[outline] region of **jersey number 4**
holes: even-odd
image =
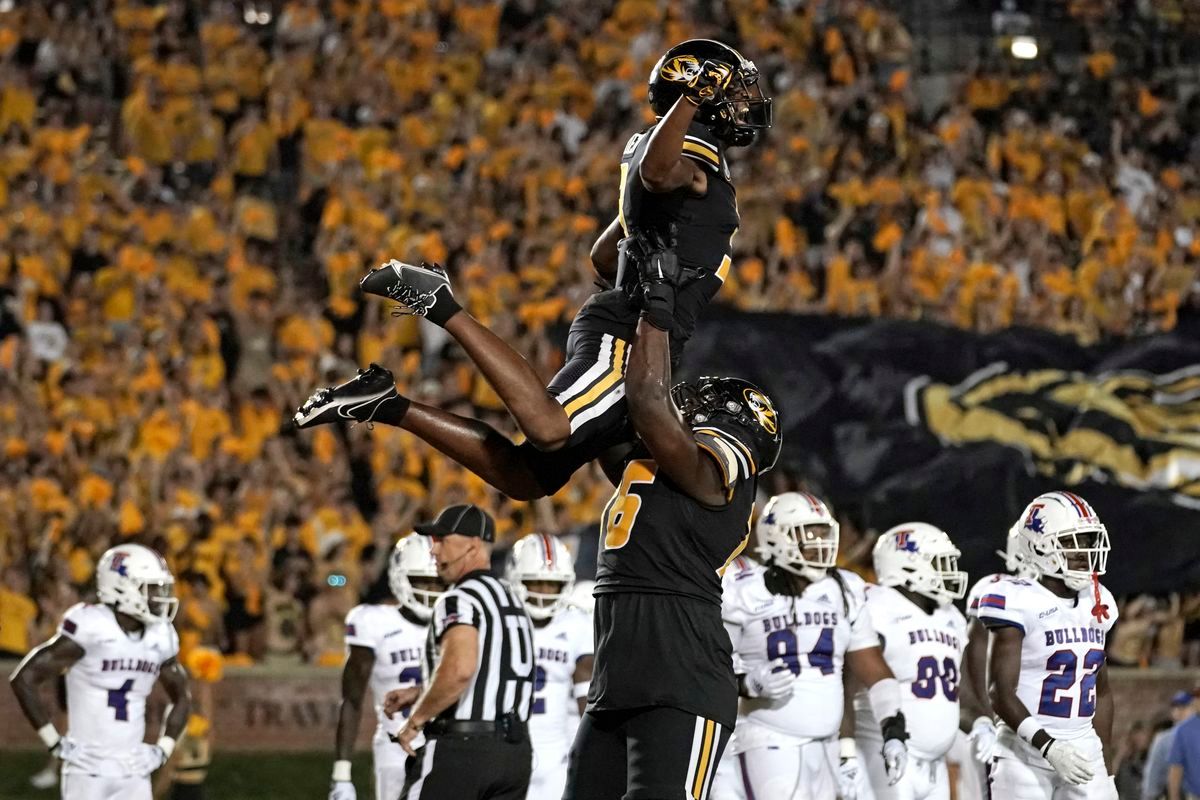
[[[114,709],[115,719],[119,721],[128,721],[128,693],[133,687],[133,679],[127,679],[120,688],[107,690],[107,706]]]
[[[1038,714],[1063,718],[1072,717],[1073,698],[1070,694],[1061,695],[1075,688],[1078,672],[1078,657],[1072,650],[1061,650],[1051,654],[1047,661],[1047,669],[1050,674],[1043,681]],[[1105,660],[1104,650],[1092,649],[1083,654],[1083,675],[1078,679],[1079,688],[1078,717],[1091,717],[1095,714],[1096,696],[1095,688],[1099,670]]]
[[[788,628],[770,633],[767,638],[767,661],[782,659],[794,675],[799,675],[801,670],[799,659],[797,636]],[[833,659],[833,648],[834,628],[827,627],[822,629],[813,648],[808,654],[810,667],[819,669],[824,676],[834,672]]]
[[[635,484],[650,484],[654,482],[658,466],[653,460],[633,460],[628,463],[624,471],[622,481],[604,511],[603,516],[605,522],[604,549],[621,549],[628,543],[632,529],[643,502],[642,497],[631,490]]]

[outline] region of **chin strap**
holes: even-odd
[[[1100,585],[1097,572],[1093,572],[1091,576],[1094,600],[1094,604],[1091,613],[1099,623],[1109,618],[1110,614],[1108,609],[1108,605],[1101,602]]]

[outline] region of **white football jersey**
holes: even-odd
[[[900,685],[901,709],[905,716],[909,751],[919,758],[933,760],[943,757],[953,743],[959,724],[959,685],[961,661],[966,642],[966,620],[958,609],[947,603],[927,613],[893,587],[869,586],[866,595],[866,608],[873,626],[883,643],[884,659]],[[879,724],[874,718],[866,691],[862,690],[855,696],[856,736],[882,740]]]
[[[985,576],[977,581],[971,588],[966,597],[966,616],[969,618],[978,618],[978,607],[979,601],[983,594],[988,592],[990,586],[1002,580],[1013,576],[1003,573],[994,573]]]
[[[1103,620],[1094,616],[1095,599],[1091,588],[1083,589],[1073,598],[1060,598],[1038,582],[1008,576],[989,585],[978,601],[978,617],[990,629],[1005,626],[1017,627],[1024,634],[1017,694],[1022,703],[1051,737],[1069,739],[1085,737],[1092,733],[1092,718],[1095,712],[1097,673],[1104,663],[1107,636],[1118,616],[1116,601],[1106,588],[1100,586],[1100,604],[1107,607]]]
[[[571,715],[571,707],[576,705],[574,694],[574,674],[578,660],[594,653],[592,620],[585,612],[574,607],[567,607],[556,614],[543,628],[534,627],[533,639],[536,655],[534,698],[528,724],[531,742],[535,750],[547,748],[569,749],[576,724]]]
[[[383,712],[383,702],[388,692],[399,687],[420,685],[422,681],[422,654],[426,639],[427,627],[410,621],[403,616],[399,606],[386,604],[362,604],[352,609],[346,616],[345,643],[347,647],[356,646],[368,648],[374,652],[375,659],[370,678],[370,685],[379,729],[384,726],[386,718]],[[410,710],[406,709],[402,714],[407,717]]]
[[[145,701],[157,682],[161,666],[178,655],[179,639],[173,626],[167,623],[147,625],[140,634],[129,634],[119,626],[114,610],[107,605],[78,603],[66,611],[57,632],[78,644],[85,655],[66,671],[68,735],[91,754],[106,753],[125,754],[145,740]]]
[[[755,566],[726,583],[722,614],[733,645],[735,666],[739,673],[747,673],[767,662],[783,658],[795,676],[794,691],[789,700],[740,699],[736,747],[741,751],[791,741],[798,743],[837,734],[843,714],[843,666],[845,653],[880,644],[865,609],[865,582],[856,574],[840,569],[841,583],[831,575],[808,585],[800,597],[771,594],[765,584],[765,567]]]

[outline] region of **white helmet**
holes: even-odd
[[[757,524],[758,544],[756,550],[764,564],[776,566],[814,582],[824,578],[828,570],[835,567],[839,544],[839,525],[823,501],[808,493],[788,492],[773,497],[768,501]]]
[[[535,533],[527,535],[515,543],[510,554],[507,572],[507,577],[518,597],[522,600],[530,617],[534,619],[549,619],[570,602],[575,576],[573,560],[569,551],[559,539],[553,536]],[[525,583],[533,581],[557,582],[561,584],[557,593],[532,592]]]
[[[122,544],[109,549],[101,556],[96,569],[97,594],[99,601],[147,625],[161,622],[172,623],[178,610],[179,601],[174,593],[174,579],[165,560],[155,551],[137,544]]]
[[[1014,526],[1027,554],[1029,565],[1042,575],[1060,578],[1072,590],[1079,591],[1090,585],[1094,575],[1105,574],[1110,544],[1108,532],[1091,506],[1079,496],[1064,490],[1041,494],[1027,506],[1020,519]]]
[[[888,530],[877,540],[873,549],[873,561],[879,584],[886,586],[901,586],[931,599],[940,605],[962,598],[965,594],[967,577],[966,573],[957,569],[960,552],[944,531],[928,523],[915,522],[898,525]]]
[[[1021,578],[1032,580],[1038,578],[1038,570],[1032,565],[1031,556],[1028,550],[1027,543],[1020,533],[1020,522],[1012,526],[1008,532],[1004,551],[1000,551],[996,553],[1004,559],[1006,572]]]
[[[396,542],[389,559],[388,572],[389,587],[401,605],[422,621],[429,621],[433,608],[443,591],[414,587],[410,578],[438,579],[436,561],[432,555],[429,537],[413,533]]]

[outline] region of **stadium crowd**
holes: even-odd
[[[617,158],[628,134],[653,120],[645,103],[645,74],[666,43],[705,33],[735,40],[757,61],[775,98],[775,127],[754,157],[736,161],[742,220],[735,270],[718,300],[743,309],[922,318],[979,331],[1026,324],[1093,341],[1172,328],[1181,308],[1198,302],[1194,268],[1200,253],[1200,178],[1195,169],[1200,107],[1120,62],[1102,36],[1080,63],[985,61],[934,110],[923,107],[913,42],[895,13],[865,0],[693,2],[291,0],[273,17],[271,3],[91,1],[0,5],[0,616],[0,651],[17,654],[46,636],[89,579],[96,557],[115,540],[138,539],[167,555],[186,600],[178,622],[186,646],[218,646],[235,660],[292,659],[341,663],[343,615],[378,574],[390,543],[417,516],[464,498],[494,508],[505,539],[534,529],[561,533],[595,521],[609,488],[596,472],[583,471],[551,501],[513,505],[405,433],[380,426],[291,433],[283,423],[308,393],[374,360],[395,368],[404,392],[512,429],[497,397],[436,330],[360,297],[355,283],[367,268],[392,257],[444,262],[465,290],[464,305],[551,375],[560,362],[559,331],[593,288],[588,247],[616,212]],[[1131,663],[1154,661],[1144,642],[1129,649]]]

